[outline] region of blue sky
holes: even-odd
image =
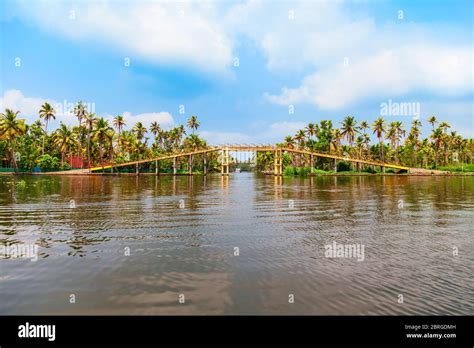
[[[212,143],[278,141],[310,122],[331,119],[336,125],[348,114],[360,120],[372,121],[380,115],[382,103],[418,103],[422,122],[432,115],[450,122],[454,129],[465,136],[473,137],[473,10],[471,1],[411,1],[323,1],[313,2],[281,1],[277,2],[255,1],[184,2],[128,1],[97,2],[93,1],[8,1],[2,2],[1,21],[1,56],[0,107],[13,107],[30,122],[36,119],[38,106],[46,100],[57,106],[82,100],[92,104],[97,115],[109,118],[124,113],[129,127],[138,120],[147,124],[156,119],[165,128],[182,123],[194,113],[202,122],[200,133]],[[416,113],[400,114],[393,112],[385,117],[387,121],[403,120],[408,128]],[[58,121],[75,124],[75,118],[58,108]],[[179,113],[182,104],[185,112]]]

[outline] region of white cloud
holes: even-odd
[[[66,101],[59,102],[52,99],[37,97],[27,97],[19,90],[6,90],[0,100],[0,110],[3,112],[7,107],[16,111],[20,111],[19,118],[24,118],[29,125],[39,119],[39,111],[43,103],[47,102],[51,104],[55,110],[56,120],[51,121],[49,129],[56,127],[61,122],[73,126],[77,125],[77,118],[72,114],[73,104]],[[168,112],[163,111],[159,112],[155,112],[143,113],[135,115],[125,110],[122,114],[126,123],[126,128],[132,128],[136,122],[142,122],[144,126],[148,128],[153,121],[158,122],[165,129],[173,126],[175,122],[173,116]],[[99,117],[104,117],[109,123],[112,127],[113,115],[103,115],[99,113]],[[95,112],[91,108],[88,111]]]
[[[34,97],[27,97],[19,90],[6,90],[0,100],[0,110],[3,112],[7,107],[15,111],[19,111],[19,118],[24,118],[28,124],[32,123],[39,119],[39,110],[41,109],[41,105],[47,102],[55,109],[56,120],[51,121],[49,124],[54,126],[62,122],[66,124],[73,124],[73,122],[78,122],[75,116],[67,112],[67,110],[63,111],[63,106],[64,104],[48,98]]]
[[[472,90],[472,77],[469,73],[472,63],[471,53],[469,47],[460,47],[454,48],[417,45],[402,47],[395,50],[384,50],[375,55],[363,58],[359,61],[352,62],[347,66],[340,64],[333,65],[320,72],[307,76],[297,88],[284,87],[279,95],[264,94],[269,101],[284,105],[306,102],[312,103],[324,109],[337,109],[374,96],[387,97],[396,97],[419,91],[429,92],[435,95],[453,96],[465,94]]]
[[[447,26],[441,27],[438,23],[436,28],[426,24],[398,21],[394,15],[393,22],[377,23],[370,15],[349,9],[343,2],[323,1],[319,2],[283,2],[272,8],[257,3],[246,8],[246,23],[254,30],[246,33],[259,42],[267,58],[267,66],[273,72],[300,72],[312,69],[312,73],[305,75],[298,87],[283,86],[279,94],[265,92],[264,97],[271,102],[284,105],[302,103],[311,103],[323,109],[339,109],[373,97],[393,97],[416,93],[429,93],[436,96],[454,96],[472,93],[474,74],[472,43],[466,38],[466,34]],[[254,18],[274,18],[262,24]],[[259,24],[252,27],[253,20]],[[293,19],[288,18],[292,13]]]
[[[304,128],[308,124],[306,123],[297,121],[295,122],[284,121],[280,122],[273,123],[269,125],[267,130],[264,132],[264,136],[271,138],[277,138],[281,139],[286,136],[295,134],[299,130]]]
[[[51,104],[55,103],[54,101],[41,98],[25,97],[20,90],[6,90],[1,98],[0,96],[0,110],[4,111],[3,110],[7,108],[11,109],[15,111],[20,110],[21,114],[30,115],[38,114],[38,110],[42,107],[41,106],[44,102],[48,102]]]
[[[438,96],[457,96],[472,93],[474,74],[472,43],[468,36],[454,26],[399,21],[394,11],[392,21],[383,22],[363,11],[368,8],[341,1],[309,1],[275,2],[253,0],[240,3],[210,2],[91,1],[74,3],[42,1],[16,1],[19,16],[29,23],[34,23],[47,30],[85,43],[92,42],[113,47],[121,55],[131,58],[131,65],[137,56],[155,63],[180,64],[210,71],[227,72],[242,36],[254,41],[266,57],[267,67],[272,73],[291,72],[305,73],[298,86],[282,86],[280,91],[268,91],[264,96],[268,101],[279,104],[311,103],[323,109],[340,109],[374,97],[391,98],[417,93],[426,93]]]
[[[26,21],[35,23],[45,29],[72,39],[85,42],[96,42],[116,48],[125,57],[130,57],[132,65],[135,57],[143,58],[155,63],[185,64],[206,70],[217,71],[224,71],[232,60],[232,45],[223,28],[217,3],[166,2],[136,1],[125,2],[117,1],[88,1],[71,3],[55,1],[18,1],[16,14]]]
[[[174,124],[174,119],[172,115],[168,112],[157,112],[143,113],[135,115],[127,111],[121,114],[122,115],[126,124],[125,128],[130,129],[138,122],[140,122],[148,129],[152,122],[156,122],[164,129],[172,127]],[[110,124],[112,125],[113,117],[115,116],[107,116],[106,119],[108,119]]]
[[[204,131],[199,132],[199,136],[206,140],[209,145],[216,145],[238,143],[242,144],[255,142],[255,137],[243,133],[235,132],[226,132]]]

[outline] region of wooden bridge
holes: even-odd
[[[273,153],[273,175],[278,176],[283,175],[283,153],[289,153],[309,156],[310,161],[311,173],[314,173],[314,158],[325,158],[332,159],[334,171],[337,171],[337,161],[356,163],[358,169],[362,165],[380,167],[384,173],[386,168],[390,168],[409,172],[411,168],[394,164],[378,162],[325,153],[315,152],[302,149],[283,147],[272,145],[266,145],[240,144],[238,145],[227,145],[211,147],[189,152],[183,152],[160,156],[153,158],[116,164],[112,164],[94,167],[87,170],[91,173],[110,169],[112,173],[115,168],[131,166],[135,166],[135,171],[138,176],[139,172],[139,165],[142,164],[155,162],[155,174],[158,175],[160,161],[169,160],[173,160],[173,174],[177,176],[177,163],[180,158],[188,159],[188,173],[192,176],[192,170],[193,156],[198,155],[203,155],[203,173],[207,175],[208,169],[207,158],[206,154],[214,152],[221,153],[219,162],[221,175],[229,175],[229,165],[232,163],[230,153],[235,152],[268,152]]]

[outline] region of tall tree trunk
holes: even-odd
[[[42,151],[42,155],[44,155],[45,141],[45,137],[47,136],[47,132],[48,120],[46,120],[45,127],[45,134],[43,136],[43,142]]]
[[[381,161],[384,162],[383,146],[383,142],[381,138],[379,136],[379,153]]]
[[[18,173],[18,165],[16,160],[15,151],[14,147],[12,145],[11,148],[11,153],[13,164],[13,166],[15,173]]]
[[[89,168],[91,165],[90,150],[90,132],[88,132],[88,144],[87,149],[88,163]]]

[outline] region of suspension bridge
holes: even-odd
[[[141,165],[154,163],[155,175],[159,175],[160,162],[172,160],[172,175],[178,175],[178,163],[184,159],[187,164],[187,174],[193,175],[193,159],[200,155],[204,175],[208,174],[208,155],[212,153],[218,153],[220,172],[222,176],[229,175],[229,169],[230,165],[236,163],[231,155],[233,153],[254,153],[256,159],[259,152],[273,154],[273,175],[278,176],[283,175],[283,154],[287,153],[293,156],[302,156],[309,161],[310,173],[313,173],[315,168],[315,159],[320,158],[332,159],[333,170],[337,172],[337,165],[338,161],[350,162],[356,164],[358,170],[363,166],[380,167],[382,172],[385,172],[385,168],[390,168],[399,171],[404,171],[409,172],[411,168],[395,164],[379,162],[339,155],[311,151],[303,149],[284,147],[273,145],[234,144],[230,145],[215,146],[188,152],[182,152],[145,159],[121,163],[103,165],[85,169],[84,172],[95,173],[101,171],[110,170],[111,174],[116,169],[126,167],[135,167],[135,174],[139,174]],[[301,167],[304,161],[298,161]]]

